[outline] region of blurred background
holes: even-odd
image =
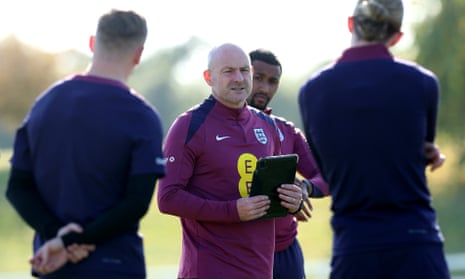
[[[32,232],[12,209],[4,197],[12,145],[15,132],[38,95],[55,81],[70,74],[85,72],[91,54],[87,47],[88,37],[93,33],[98,15],[111,8],[133,9],[144,15],[149,23],[149,36],[141,65],[137,67],[129,83],[157,108],[163,120],[165,133],[177,115],[209,96],[209,88],[202,79],[202,71],[206,67],[207,53],[212,46],[225,42],[237,43],[247,51],[257,48],[268,48],[277,54],[283,65],[283,75],[279,92],[272,102],[273,112],[295,122],[297,127],[301,126],[297,105],[297,95],[300,85],[317,69],[337,58],[349,44],[350,37],[346,27],[346,20],[355,4],[355,0],[297,1],[253,1],[237,0],[226,5],[212,0],[134,1],[84,1],[72,4],[66,1],[33,1],[19,0],[1,4],[0,13],[0,244],[4,251],[0,265],[0,278],[29,278],[29,266],[27,261],[31,254],[31,242]],[[400,58],[413,60],[435,72],[441,82],[441,100],[438,123],[437,143],[448,158],[445,165],[433,173],[427,172],[433,200],[446,241],[445,246],[449,262],[454,278],[465,278],[465,202],[465,123],[463,114],[465,110],[465,0],[405,0],[404,39],[391,51]],[[144,234],[149,278],[175,278],[180,252],[180,225],[177,218],[159,214],[154,198],[150,211],[143,221],[141,231]],[[330,198],[313,200],[313,217],[308,223],[301,223],[298,236],[304,250],[308,278],[327,278],[331,249]]]

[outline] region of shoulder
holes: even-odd
[[[190,108],[184,112],[177,116],[173,123],[169,129],[168,134],[169,136],[176,135],[181,137],[186,138],[185,143],[189,142],[203,125],[207,121],[207,117],[212,110],[216,102],[210,102],[206,99],[205,101]]]
[[[288,135],[294,134],[298,134],[299,133],[299,129],[297,128],[293,122],[288,120],[283,117],[274,115],[271,115],[275,122],[277,127],[284,133]]]
[[[312,90],[320,86],[325,86],[327,83],[331,84],[333,76],[337,74],[335,68],[338,64],[334,62],[331,62],[311,74],[302,85],[299,90],[300,94],[308,90]]]
[[[290,136],[294,137],[298,136],[299,137],[303,137],[303,135],[300,129],[296,127],[294,123],[293,122],[288,120],[283,117],[274,115],[271,115],[272,117],[275,121],[276,125],[281,132],[286,136],[288,137]]]
[[[432,70],[428,69],[413,61],[406,60],[398,58],[395,58],[395,62],[401,67],[402,67],[406,70],[404,71],[409,71],[415,74],[417,74],[425,78],[437,81],[437,78],[435,74]]]
[[[63,79],[55,82],[39,94],[35,100],[35,104],[50,96],[58,93],[62,91],[67,90],[69,86],[72,86],[72,82],[69,81],[69,79]]]
[[[141,123],[145,123],[148,125],[159,124],[157,125],[161,126],[161,117],[157,108],[153,104],[146,100],[144,96],[131,89],[125,93],[121,92],[123,94],[118,94],[119,96],[112,100],[114,104],[118,110],[123,111],[128,114],[121,114],[121,117],[132,117],[133,122],[137,121]],[[133,124],[136,125],[136,123]]]
[[[283,126],[288,127],[293,129],[295,128],[295,124],[291,121],[290,121],[283,117],[272,114],[273,115],[270,115],[274,120],[277,125],[279,126]]]
[[[275,127],[277,126],[273,117],[267,114],[262,111],[250,106],[248,106],[249,110],[253,116]]]

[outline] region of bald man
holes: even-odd
[[[233,44],[224,44],[210,50],[208,61],[208,68],[204,72],[204,79],[211,88],[211,95],[200,104],[178,116],[168,132],[165,143],[164,154],[167,159],[167,176],[160,180],[158,192],[158,206],[162,213],[179,216],[182,224],[182,252],[178,278],[272,278],[274,247],[274,219],[260,219],[268,210],[270,202],[269,197],[262,195],[249,197],[249,190],[256,161],[261,157],[280,154],[280,142],[274,121],[262,112],[247,106],[246,99],[251,91],[252,81],[250,60],[247,54],[239,47]],[[301,188],[293,184],[283,184],[278,189],[282,205],[292,212],[299,211],[302,194]]]

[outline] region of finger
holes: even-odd
[[[443,165],[445,161],[445,157],[442,153],[439,157],[432,162],[430,167],[430,171],[433,171],[437,169]]]
[[[59,230],[57,235],[60,236],[62,236],[71,232],[73,232],[82,233],[83,229],[78,224],[74,223],[69,223],[69,224]]]
[[[309,221],[308,220],[307,216],[301,212],[299,212],[295,214],[294,215],[298,221],[305,222]]]
[[[42,268],[44,268],[46,265],[49,259],[49,255],[48,250],[46,250],[42,253],[42,259],[39,265]]]
[[[256,196],[248,197],[249,200],[253,202],[257,202],[270,200],[268,199],[270,198],[266,195],[258,195]]]
[[[82,233],[83,229],[79,225],[75,223],[71,223],[70,225],[70,229],[75,232]]]
[[[50,262],[46,264],[43,269],[45,273],[49,273],[56,269],[57,268],[55,263],[54,262]]]
[[[45,270],[42,268],[36,265],[37,266],[33,266],[32,269],[37,273],[41,275],[42,275],[46,274]]]
[[[435,163],[432,163],[430,166],[430,170],[431,172],[435,171],[438,167]]]
[[[298,192],[290,190],[287,190],[283,188],[278,188],[279,196],[281,199],[290,203],[293,204],[302,199],[302,194],[301,196],[300,187]]]
[[[256,203],[249,201],[247,203],[243,205],[241,211],[242,211],[242,215],[241,219],[242,221],[246,221],[256,219],[265,215],[270,206],[268,201],[261,201],[257,203]]]
[[[292,209],[296,203],[296,199],[290,196],[288,196],[280,194],[279,196],[281,200],[281,204],[285,207],[289,208],[287,209]]]
[[[80,259],[86,255],[84,255],[85,251],[74,244],[67,248],[67,255],[68,259],[74,263],[80,260]]]
[[[281,193],[288,195],[292,195],[292,193],[299,193],[300,196],[301,192],[302,192],[301,187],[300,187],[294,184],[281,184],[281,186],[277,188],[277,190],[280,194]]]
[[[35,255],[29,259],[29,263],[32,265],[37,265],[41,262],[41,258],[37,255]]]
[[[95,250],[95,245],[81,245],[73,244],[69,246],[68,246],[67,250],[68,254],[68,259],[74,263],[75,263],[89,256],[89,253]]]
[[[32,270],[33,270],[39,274],[43,274],[44,270],[41,268],[40,261],[34,260],[31,262],[30,261],[31,265]]]
[[[89,253],[85,250],[84,249],[80,249],[78,250],[68,254],[68,258],[72,263],[76,263],[87,257]]]
[[[47,271],[46,267],[42,266],[44,265],[38,264],[40,265],[36,265],[32,268],[39,274],[47,274]]]
[[[304,215],[309,217],[310,219],[312,216],[311,211],[309,210],[305,204],[304,204],[302,208],[303,213]]]
[[[31,265],[33,270],[40,274],[46,274],[46,267],[45,269],[46,264],[45,259],[42,254],[43,250],[40,250],[36,252],[36,253],[30,260]]]
[[[281,203],[282,206],[287,208],[288,210],[294,214],[297,213],[297,212],[299,209],[301,201],[300,199],[290,198],[290,200],[282,200]]]
[[[304,197],[303,199],[305,204],[306,204],[307,207],[311,210],[313,210],[313,207],[309,198],[308,197]]]
[[[95,247],[96,249],[95,245],[84,245],[85,247],[89,252],[94,251],[95,251]]]
[[[257,219],[265,215],[266,214],[266,210],[252,210],[242,219],[240,220],[244,221],[248,221]]]
[[[91,252],[95,250],[95,245],[86,244],[76,245],[78,244],[74,244],[68,247],[71,248],[73,245],[72,250],[78,249],[82,249],[88,251],[86,252]]]

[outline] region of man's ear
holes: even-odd
[[[135,65],[139,64],[141,59],[141,58],[144,48],[143,46],[142,46],[138,48],[134,56],[134,61],[133,61]]]
[[[390,39],[389,39],[387,43],[388,47],[391,47],[397,44],[403,36],[403,32],[399,31],[392,35]]]
[[[211,83],[211,74],[209,70],[208,69],[204,71],[203,74],[204,79],[208,85],[211,85],[212,81]]]
[[[93,51],[94,53],[95,36],[91,35],[89,38],[89,47],[92,53]]]
[[[347,23],[348,25],[348,29],[350,33],[353,33],[354,27],[354,20],[353,16],[349,16],[351,17],[348,17]]]

